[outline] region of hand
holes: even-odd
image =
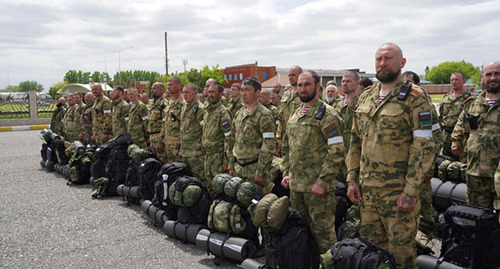
[[[228,170],[228,165],[224,164],[223,164],[221,168],[222,168],[222,172],[227,172]]]
[[[281,184],[282,186],[287,189],[289,188],[289,176],[286,176],[282,179]]]
[[[348,187],[347,195],[353,204],[354,203],[358,203],[362,200],[360,188],[358,183],[350,181]]]
[[[177,156],[179,160],[182,160],[182,152],[183,151],[179,150],[177,155],[179,156]]]
[[[277,149],[280,154],[282,151],[282,143],[278,143]]]
[[[458,157],[460,157],[460,148],[457,146],[452,146],[451,149],[452,154]]]
[[[255,175],[254,179],[255,183],[261,186],[263,186],[264,182],[264,178],[257,175]]]
[[[161,154],[165,153],[165,145],[164,147],[163,143],[157,143],[156,145],[156,149],[157,153]]]
[[[433,176],[432,174],[427,174],[424,176],[424,180],[427,181],[431,180]]]
[[[500,214],[499,216],[499,221],[498,219],[500,225]]]
[[[325,189],[316,183],[314,184],[313,184],[311,188],[311,192],[312,194],[317,196],[321,196],[325,194]]]
[[[236,174],[234,169],[230,169],[229,171],[229,175],[232,177],[235,177]]]
[[[95,142],[96,140],[96,135],[94,134],[91,135],[91,140]],[[62,135],[61,133],[60,135]]]
[[[102,144],[106,144],[108,142],[109,138],[110,137],[106,134],[101,134],[101,138],[100,136]]]
[[[416,205],[417,198],[413,196],[407,195],[406,193],[402,193],[398,196],[397,200],[397,204],[398,210],[405,212],[411,212],[415,209]]]

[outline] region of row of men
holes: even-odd
[[[113,135],[115,122],[124,120],[133,142],[143,147],[151,147],[164,162],[183,161],[190,165],[196,176],[205,181],[210,189],[211,180],[216,174],[228,171],[233,176],[238,176],[261,185],[266,193],[273,187],[269,174],[273,155],[280,151],[283,161],[283,186],[289,188],[292,206],[305,216],[322,253],[328,250],[336,241],[334,226],[335,206],[334,179],[346,177],[349,184],[348,194],[352,202],[361,202],[361,235],[394,253],[399,268],[414,268],[416,264],[415,236],[420,214],[424,215],[424,206],[432,213],[430,182],[430,173],[434,158],[440,150],[445,130],[439,124],[448,127],[446,106],[442,104],[439,118],[427,94],[416,84],[407,83],[400,71],[407,62],[397,44],[385,43],[377,51],[375,57],[378,83],[370,87],[360,95],[359,76],[356,72],[346,72],[342,79],[344,95],[329,105],[324,101],[331,101],[331,84],[326,87],[326,98],[321,98],[320,78],[314,71],[304,71],[298,66],[290,67],[288,76],[291,87],[282,94],[277,114],[262,101],[263,95],[272,93],[262,90],[259,81],[249,77],[240,85],[234,85],[235,96],[239,93],[242,99],[232,98],[223,106],[224,88],[213,79],[207,80],[203,93],[207,100],[204,104],[198,100],[198,88],[192,84],[183,85],[175,76],[167,82],[169,100],[165,98],[164,83],[153,83],[151,93],[153,100],[146,106],[136,99],[136,89],[128,89],[130,109],[119,108],[121,89],[114,89],[111,94],[112,102],[103,95],[99,84],[92,85],[92,93],[96,98],[91,110],[92,118],[91,139],[100,144]],[[494,62],[486,66],[483,72],[483,84],[488,87],[482,94],[472,101],[458,116],[453,131],[455,154],[460,154],[467,146],[469,202],[489,208],[498,197],[493,190],[493,174],[499,159],[498,131],[500,120],[497,101],[500,87],[500,63]],[[462,99],[461,94],[452,93],[454,103]],[[476,126],[468,123],[471,115],[476,118]],[[467,144],[464,143],[466,134],[470,135]],[[487,206],[477,201],[489,201]],[[460,75],[454,72],[452,79]],[[238,102],[242,108],[234,108]],[[134,108],[142,112],[133,113]]]

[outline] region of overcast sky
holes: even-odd
[[[86,71],[107,71],[112,75],[118,71],[118,52],[120,48],[121,70],[147,70],[165,73],[165,55],[164,32],[168,32],[169,72],[184,71],[183,60],[188,60],[187,69],[218,64],[222,67],[258,62],[259,65],[286,68],[297,63],[305,68],[341,69],[356,68],[374,74],[374,53],[380,44],[390,41],[400,45],[408,61],[405,69],[423,74],[426,66],[433,66],[445,61],[467,61],[479,66],[490,60],[500,60],[500,1],[460,0],[447,1],[425,0],[414,1],[376,0],[342,1],[263,0],[243,1],[191,0],[187,1],[143,0],[134,1],[124,0],[87,1],[65,0],[0,0],[0,89],[27,80],[33,80],[43,84],[45,89],[62,80],[66,71],[72,69]]]

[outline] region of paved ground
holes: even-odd
[[[159,268],[236,268],[236,263],[223,262],[221,266],[214,266],[213,257],[195,247],[167,237],[159,228],[153,226],[151,221],[140,210],[138,206],[127,207],[126,203],[117,198],[102,200],[90,199],[90,186],[67,186],[65,180],[56,173],[49,173],[42,169],[39,163],[41,159],[40,155],[41,141],[38,137],[39,131],[0,132],[0,268]]]

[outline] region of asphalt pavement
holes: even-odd
[[[50,173],[40,167],[40,151],[42,142],[38,137],[39,131],[0,132],[0,268],[183,268],[236,268],[237,263],[222,261],[220,266],[214,265],[214,256],[197,249],[192,245],[167,237],[159,227],[155,227],[149,217],[142,213],[139,206],[129,206],[118,197],[96,200],[92,199],[90,195],[91,189],[89,185],[79,186],[68,186],[65,179],[57,173]]]

